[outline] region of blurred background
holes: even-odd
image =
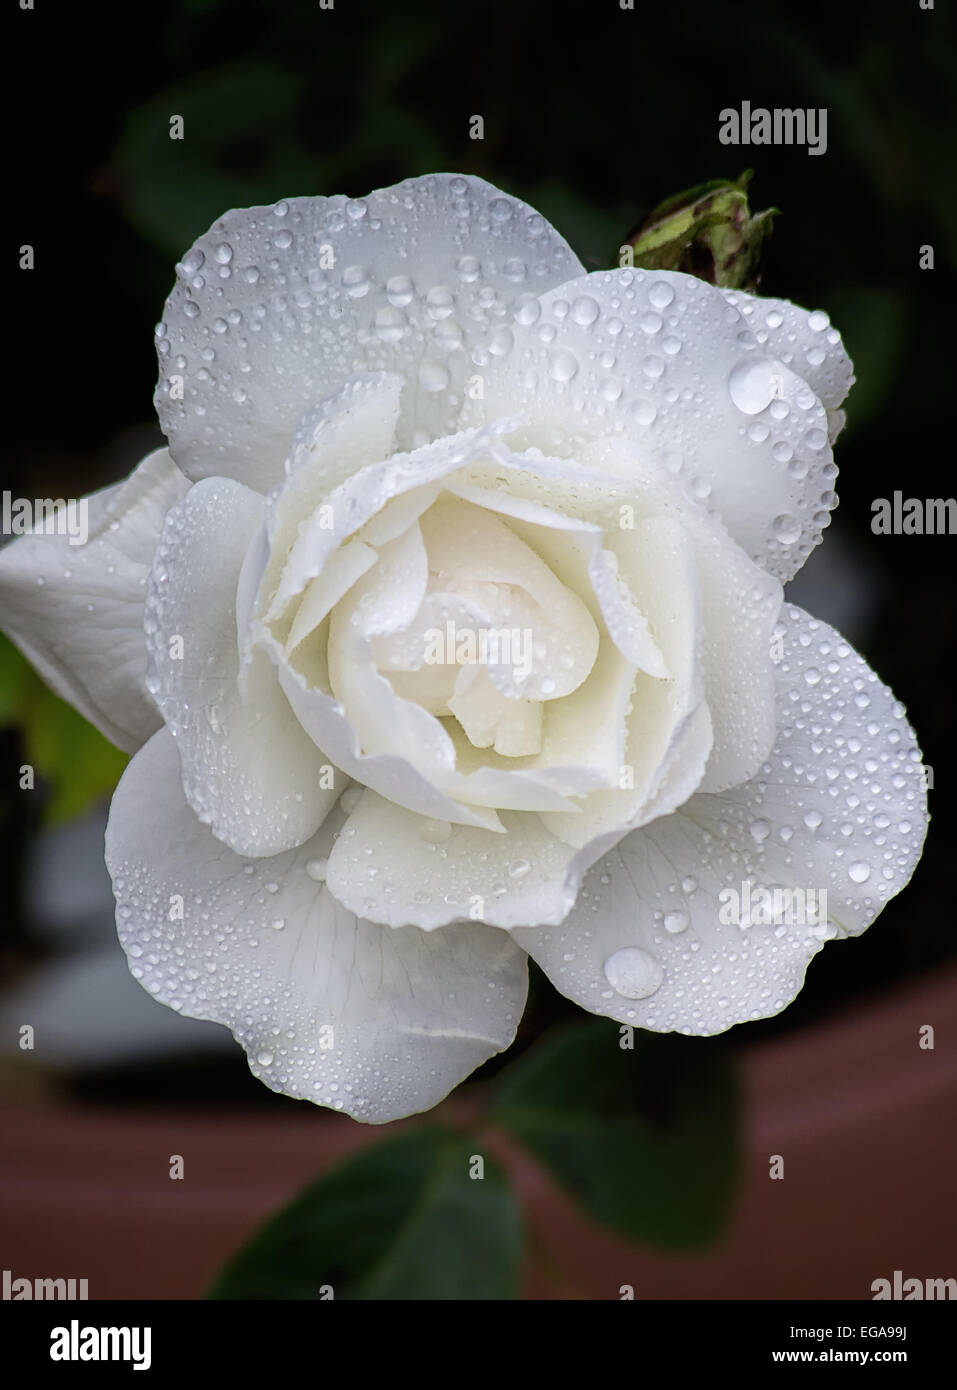
[[[359,195],[407,176],[444,169],[477,173],[529,202],[561,230],[590,270],[617,264],[617,247],[657,203],[691,185],[753,167],[751,207],[781,209],[765,255],[761,291],[830,312],[858,373],[837,451],[839,511],[788,596],[841,629],[906,704],[930,769],[932,832],[913,882],[859,941],[831,945],[812,962],[803,994],[784,1014],[699,1046],[721,1051],[740,1094],[738,1179],[723,1227],[702,1249],[678,1254],[598,1228],[507,1138],[500,1145],[531,1221],[548,1234],[525,1258],[522,1289],[526,1297],[614,1297],[625,1282],[641,1297],[867,1297],[874,1277],[953,1274],[957,991],[952,849],[954,580],[952,538],[873,535],[871,504],[876,497],[953,495],[953,311],[944,305],[955,259],[954,24],[946,5],[794,3],[559,4],[539,0],[338,0],[327,10],[316,0],[178,0],[134,6],[103,0],[94,8],[50,2],[14,16],[23,113],[11,148],[15,240],[36,246],[36,269],[15,278],[16,374],[1,486],[17,496],[77,496],[122,477],[160,438],[150,402],[156,374],[152,337],[179,257],[224,209],[310,193]],[[223,1028],[177,1018],[133,983],[115,939],[102,848],[106,801],[124,760],[35,684],[4,647],[0,688],[3,842],[8,859],[0,938],[0,1265],[25,1275],[89,1276],[92,1297],[195,1297],[263,1217],[330,1162],[382,1136],[264,1090]],[[718,111],[746,100],[754,107],[828,107],[828,151],[719,145]],[[536,975],[518,1045],[467,1083],[451,1105],[469,1112],[498,1073],[576,1011]],[[169,1183],[166,1155],[190,1152],[193,1182]],[[17,790],[18,768],[31,760],[45,776],[36,794]],[[16,1040],[21,1023],[33,1023],[44,1046],[22,1053]],[[768,1180],[769,1154],[787,1154],[785,1181]],[[917,1049],[918,1027],[936,1026],[935,1050]],[[172,114],[184,116],[186,139],[168,139]],[[935,270],[919,270],[919,249],[934,247]],[[484,141],[468,138],[473,115],[484,117]]]

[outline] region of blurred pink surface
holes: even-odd
[[[719,1247],[700,1256],[669,1256],[626,1243],[583,1218],[535,1164],[499,1133],[490,1145],[513,1173],[529,1223],[552,1258],[530,1257],[525,1274],[526,1297],[618,1299],[620,1285],[633,1284],[636,1298],[870,1299],[872,1280],[900,1271],[921,1278],[955,1275],[957,1240],[953,1177],[957,1164],[957,970],[860,1007],[844,1018],[744,1050],[745,1173],[728,1232]],[[6,1106],[0,1109],[0,1263],[17,1277],[87,1277],[91,1298],[189,1299],[203,1296],[220,1265],[272,1211],[343,1156],[378,1140],[385,1132],[291,1102],[287,1114],[215,1113]],[[936,1028],[935,1050],[919,1048],[919,1028],[928,1023]],[[185,1181],[169,1180],[171,1154],[184,1155]],[[784,1156],[784,1180],[769,1180],[769,1157]]]

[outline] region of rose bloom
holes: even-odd
[[[913,873],[927,821],[918,750],[899,703],[836,632],[783,601],[782,588],[818,542],[836,501],[831,447],[852,367],[825,314],[714,287],[682,274],[623,269],[587,274],[561,236],[530,208],[477,178],[435,174],[361,198],[303,198],[227,213],[184,257],[157,336],[161,374],[155,403],[170,447],[148,456],[125,482],[92,496],[87,545],[39,533],[15,541],[0,555],[3,625],[53,688],[133,756],[114,797],[106,841],[120,936],[134,974],[155,998],[190,1016],[227,1024],[267,1086],[379,1123],[427,1108],[512,1039],[523,1009],[530,954],[560,991],[589,1011],[646,1029],[704,1035],[778,1012],[799,992],[809,960],[829,938],[860,933]]]

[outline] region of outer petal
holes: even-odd
[[[722,291],[726,300],[744,316],[760,348],[788,366],[809,385],[829,412],[836,411],[847,395],[854,381],[853,366],[843,346],[840,333],[831,326],[828,315],[820,310],[810,312],[788,301],[753,296],[741,291],[727,289]]]
[[[562,238],[533,210],[478,178],[439,174],[407,181],[354,201],[341,196],[291,199],[275,206],[230,211],[185,255],[157,337],[162,371],[155,402],[174,457],[192,479],[214,474],[236,477],[263,491],[278,480],[297,420],[313,403],[359,371],[395,371],[407,381],[398,444],[403,449],[452,431],[471,366],[467,351],[477,341],[492,340],[516,302],[581,274],[581,265]],[[183,377],[184,399],[171,399],[172,377]]]
[[[525,416],[524,442],[554,453],[575,456],[601,436],[620,435],[630,443],[635,473],[651,458],[668,466],[684,481],[688,494],[718,511],[730,533],[753,559],[779,578],[791,578],[819,539],[836,499],[831,489],[834,476],[826,410],[799,374],[759,345],[744,316],[715,288],[681,273],[621,270],[594,273],[544,294],[539,301],[521,306],[498,355],[478,346],[472,356],[486,380],[484,399],[466,403],[464,424],[521,411]]]
[[[506,935],[481,925],[465,925],[429,935],[412,928],[398,932],[359,920],[335,901],[320,880],[332,835],[331,827],[296,851],[246,864],[199,825],[182,797],[175,745],[163,730],[133,760],[117,788],[107,832],[107,860],[114,883],[119,933],[134,974],[154,997],[189,1016],[225,1023],[248,1052],[251,1070],[272,1089],[342,1110],[365,1122],[384,1122],[432,1107],[479,1064],[511,1043],[527,990],[525,958]],[[186,903],[183,920],[169,920],[176,894]]]
[[[299,725],[279,685],[273,665],[262,650],[253,650],[241,692],[238,681],[240,660],[237,627],[237,599],[244,558],[263,527],[264,504],[262,497],[230,479],[208,479],[196,485],[168,517],[151,574],[146,616],[150,663],[149,686],[179,747],[185,796],[200,820],[235,851],[256,856],[271,855],[300,844],[315,832],[345,785]]]
[[[901,707],[866,665],[833,630],[788,604],[782,624],[786,655],[779,668],[779,736],[767,764],[753,781],[724,794],[696,794],[678,812],[634,832],[592,870],[575,907],[560,929],[514,933],[561,991],[591,1011],[653,1030],[705,1035],[780,1011],[800,990],[808,962],[827,938],[861,932],[909,879],[920,853],[927,819],[918,750]],[[760,890],[778,887],[808,893],[826,890],[826,922],[721,921],[738,916],[734,900],[719,893],[734,889],[739,909]]]
[[[125,481],[87,498],[89,534],[85,545],[70,545],[68,535],[29,534],[0,550],[0,596],[3,628],[52,688],[120,748],[134,752],[160,725],[161,719],[145,688],[146,654],[143,619],[146,580],[167,512],[191,486],[163,449],[148,455]]]

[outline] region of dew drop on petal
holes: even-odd
[[[729,378],[728,387],[732,402],[743,414],[754,415],[767,408],[775,394],[776,375],[771,362],[765,359],[740,362],[732,371]]]
[[[640,999],[653,994],[660,986],[664,977],[664,971],[656,959],[646,951],[635,947],[627,947],[616,951],[605,960],[603,968],[606,979],[616,992],[625,998]]]
[[[784,513],[774,518],[772,525],[773,536],[778,542],[784,545],[793,545],[801,536],[801,526],[796,517],[790,514]]]
[[[579,365],[575,356],[568,350],[562,349],[553,353],[549,360],[549,371],[554,380],[561,382],[566,382],[572,379],[578,371]]]

